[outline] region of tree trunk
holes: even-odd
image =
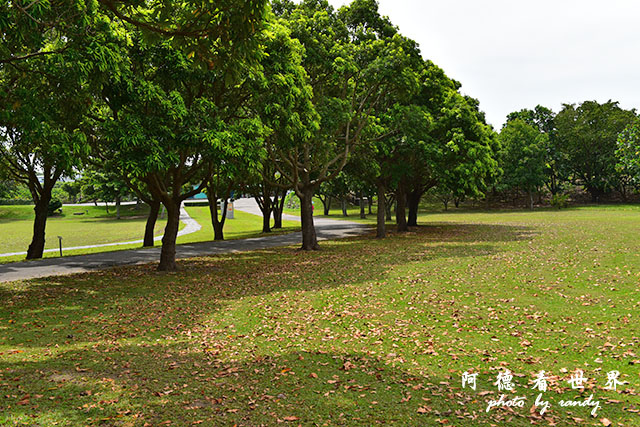
[[[222,220],[215,220],[213,224],[214,232],[214,241],[224,241],[224,227],[226,212],[228,206],[228,202],[226,199],[223,206]]]
[[[330,215],[331,201],[331,196],[326,196],[326,198],[321,200],[323,203],[324,216],[328,216]]]
[[[152,201],[149,205],[150,209],[145,228],[143,247],[153,247],[155,243],[154,238],[154,233],[155,227],[160,209],[161,202],[157,201]]]
[[[110,213],[108,203],[106,200],[105,203],[106,213],[108,214]]]
[[[226,216],[228,205],[228,198],[224,201],[220,218],[219,219],[218,212],[218,199],[216,195],[209,196],[209,194],[213,194],[208,190],[207,195],[209,199],[209,205],[213,229],[214,229],[214,241],[220,241],[224,240],[224,225],[226,220]]]
[[[362,219],[366,219],[365,202],[362,192],[360,194],[360,218]]]
[[[318,250],[319,246],[317,241],[317,237],[313,220],[313,204],[312,204],[314,192],[313,187],[303,188],[303,190],[300,198],[301,204],[301,214],[302,236],[303,240],[301,250]]]
[[[402,185],[399,185],[396,196],[396,218],[397,228],[398,232],[404,232],[408,231],[408,226],[406,216],[406,194]]]
[[[282,197],[278,198],[278,192],[276,192],[276,197],[274,200],[273,210],[274,224],[274,229],[283,229],[282,222],[282,218],[284,207],[286,196],[286,190],[282,196]]]
[[[41,194],[39,199],[34,208],[35,214],[33,229],[33,234],[31,243],[28,248],[26,259],[39,259],[43,257],[45,242],[45,235],[49,201],[51,200],[51,193],[49,190],[48,194]]]
[[[373,199],[373,195],[369,195],[368,198],[368,214],[371,215],[373,214],[372,209]]]
[[[408,218],[408,226],[417,226],[417,220],[419,205],[421,198],[423,193],[417,190],[414,190],[407,195],[407,200],[409,209]]]
[[[528,192],[529,200],[529,206],[530,210],[534,210],[534,200],[533,193],[530,189]]]
[[[376,237],[381,239],[386,237],[386,209],[385,204],[386,200],[385,197],[386,189],[383,183],[378,183],[378,190],[377,223],[377,230]]]
[[[448,211],[448,207],[449,201],[447,200],[443,200],[444,208],[445,211]]]
[[[341,204],[343,216],[347,217],[348,215],[347,205],[347,201],[345,197],[343,197],[341,201]]]
[[[392,211],[393,199],[391,198],[387,199],[389,200],[385,199],[385,203],[386,219],[388,221],[392,221]]]
[[[263,226],[262,233],[271,233],[271,228],[270,224],[272,208],[272,201],[270,195],[263,193],[261,198],[262,202],[261,203],[257,197],[256,200],[261,210],[263,215]]]
[[[276,207],[273,209],[273,213],[274,223],[273,229],[281,229],[283,228],[282,221],[282,210]]]
[[[116,219],[119,220],[121,219],[121,198],[118,196],[116,199]]]
[[[165,205],[167,214],[167,222],[162,240],[162,246],[160,258],[160,263],[158,267],[159,271],[177,271],[176,256],[176,241],[179,228],[180,208],[181,202],[171,199],[170,198],[167,202],[163,203]]]

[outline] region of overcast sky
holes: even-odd
[[[379,0],[382,14],[387,15],[403,34],[419,42],[424,57],[431,60],[444,69],[449,76],[461,82],[463,92],[480,100],[481,109],[486,112],[488,121],[499,130],[509,112],[542,104],[557,112],[563,103],[578,103],[589,99],[603,102],[612,99],[620,102],[623,108],[640,108],[640,2],[633,0],[518,0]],[[347,4],[349,0],[328,0],[335,6]]]

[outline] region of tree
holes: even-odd
[[[292,188],[290,181],[285,178],[282,172],[286,168],[284,160],[287,156],[286,147],[291,147],[294,141],[307,138],[311,129],[317,127],[317,115],[311,101],[311,90],[308,84],[307,75],[302,65],[303,49],[299,41],[293,39],[285,21],[279,19],[269,23],[269,36],[264,39],[264,46],[266,54],[261,62],[262,70],[261,78],[254,80],[250,87],[250,100],[247,107],[249,114],[258,117],[265,128],[264,151],[267,155],[261,159],[254,175],[249,180],[251,184],[249,191],[255,198],[263,214],[263,232],[271,232],[270,221],[272,212],[274,217],[274,228],[282,228],[282,213],[287,192]]]
[[[545,149],[548,144],[548,136],[520,119],[511,119],[503,128],[500,134],[502,149],[500,153],[500,158],[504,174],[502,178],[504,185],[511,188],[518,188],[526,192],[529,196],[529,206],[533,210],[533,194],[545,181]]]
[[[568,167],[576,180],[583,185],[591,195],[593,202],[599,202],[601,196],[612,189],[617,187],[616,164],[615,154],[618,136],[628,125],[636,119],[635,111],[622,110],[617,103],[612,101],[602,104],[592,101],[587,101],[579,105],[565,105],[555,119],[558,135],[558,146],[560,151],[566,158]]]
[[[107,73],[116,73],[119,59],[112,48],[117,39],[110,31],[111,27],[99,18],[90,16],[85,19],[94,26],[95,32],[89,31],[82,43],[59,36],[48,41],[48,49],[65,51],[22,59],[19,63],[11,62],[0,69],[0,99],[5,107],[0,113],[0,157],[5,161],[12,178],[28,187],[35,204],[35,214],[33,236],[27,254],[27,259],[41,258],[44,250],[47,209],[52,197],[52,190],[59,178],[66,175],[71,176],[89,150],[86,140],[85,117],[92,103],[91,93]]]
[[[487,179],[493,175],[497,167],[493,149],[495,134],[485,121],[484,115],[479,109],[478,100],[459,94],[460,84],[448,78],[441,69],[427,60],[422,67],[420,91],[415,95],[399,117],[401,124],[400,131],[396,136],[394,166],[397,184],[396,195],[396,220],[399,232],[406,231],[409,226],[416,226],[419,204],[425,192],[439,184],[456,191],[456,197],[481,195],[487,185]]]
[[[315,250],[319,248],[313,221],[313,197],[323,182],[331,181],[343,169],[355,147],[366,139],[373,139],[383,137],[372,126],[385,98],[415,85],[414,63],[420,59],[415,43],[401,36],[388,20],[379,15],[377,2],[370,0],[357,0],[336,12],[326,1],[306,0],[299,5],[283,0],[274,2],[274,11],[288,21],[293,36],[301,41],[306,50],[303,65],[308,73],[313,91],[313,103],[320,116],[320,126],[312,130],[307,137],[273,147],[272,154],[286,164],[280,171],[301,200],[302,250]]]
[[[74,0],[60,2],[40,1],[23,2],[17,1],[3,1],[0,5],[0,65],[8,64],[17,67],[19,63],[36,58],[59,54],[68,49],[81,39],[84,31],[89,27],[96,10],[94,3]]]
[[[555,114],[552,110],[538,104],[534,110],[526,109],[511,113],[507,117],[507,123],[516,119],[520,119],[532,127],[537,128],[539,132],[547,135],[547,141],[545,149],[545,171],[546,177],[545,184],[552,195],[558,194],[561,190],[563,185],[568,179],[567,163],[562,152],[559,149],[558,144],[557,131],[555,123]]]
[[[176,269],[175,255],[181,205],[184,200],[204,190],[213,174],[214,165],[227,156],[242,155],[244,143],[252,145],[259,139],[260,123],[252,118],[231,120],[237,113],[242,100],[227,91],[239,85],[226,80],[224,70],[199,66],[193,56],[175,48],[167,40],[149,45],[137,35],[128,50],[127,70],[102,91],[103,100],[110,114],[103,116],[101,123],[103,133],[101,138],[106,150],[113,154],[119,169],[128,177],[145,183],[150,194],[166,207],[167,219],[158,269],[162,271],[172,271]],[[254,70],[254,64],[246,63],[247,71]]]
[[[620,177],[619,180],[626,186],[636,189],[640,186],[640,123],[637,121],[628,126],[618,135],[616,155],[617,160],[616,169]],[[622,196],[626,196],[625,192]]]
[[[62,183],[61,189],[67,194],[67,199],[72,203],[78,203],[78,198],[81,194],[81,186],[78,181],[74,180],[75,181],[69,181]]]
[[[94,202],[103,201],[106,207],[107,213],[109,213],[108,202],[115,202],[116,208],[116,218],[120,220],[120,208],[122,199],[130,195],[129,189],[125,181],[117,174],[107,168],[103,168],[103,170],[98,170],[91,168],[85,170],[80,181],[80,185],[82,193],[90,196]]]

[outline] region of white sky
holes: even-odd
[[[401,32],[419,43],[424,57],[442,67],[448,75],[462,83],[462,92],[479,99],[482,110],[486,112],[488,121],[499,130],[508,113],[540,104],[558,111],[563,103],[577,103],[587,100],[607,101],[611,99],[620,102],[623,108],[640,108],[640,3],[636,0],[540,0],[379,0],[381,13],[388,16]],[[328,0],[335,7],[349,3],[349,0]]]

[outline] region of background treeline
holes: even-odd
[[[524,194],[530,207],[545,198],[555,205],[562,207],[570,196],[583,201],[578,191],[583,191],[591,202],[599,202],[616,198],[625,201],[638,190],[639,178],[637,166],[640,155],[640,146],[638,142],[638,117],[635,111],[624,110],[615,102],[610,101],[601,105],[591,100],[578,105],[565,105],[557,114],[541,105],[532,110],[522,110],[509,115],[499,137],[501,145],[498,160],[502,170],[502,175],[492,188],[489,199],[507,200]]]
[[[621,110],[615,103],[567,106],[557,115],[542,108],[512,114],[499,135],[487,123],[477,100],[462,94],[460,85],[435,64],[424,58],[416,42],[403,36],[387,18],[379,14],[376,0],[357,0],[337,10],[323,0],[305,0],[298,4],[288,0],[150,2],[98,0],[56,3],[37,1],[0,4],[0,193],[0,197],[15,197],[15,183],[27,189],[35,208],[34,232],[27,258],[41,258],[44,246],[47,216],[55,195],[64,190],[69,201],[141,199],[151,207],[146,230],[152,230],[162,205],[167,213],[159,270],[175,270],[175,245],[182,201],[202,192],[208,197],[215,239],[222,239],[226,210],[217,208],[235,194],[254,195],[264,215],[264,231],[269,231],[272,217],[278,227],[288,192],[299,198],[302,227],[302,250],[318,249],[313,219],[313,200],[376,200],[378,238],[386,236],[386,219],[393,214],[400,232],[417,223],[420,202],[427,193],[458,202],[500,197],[514,191],[526,193],[531,201],[545,189],[558,196],[570,185],[582,185],[596,200],[611,190],[633,191],[637,173],[635,113]]]

